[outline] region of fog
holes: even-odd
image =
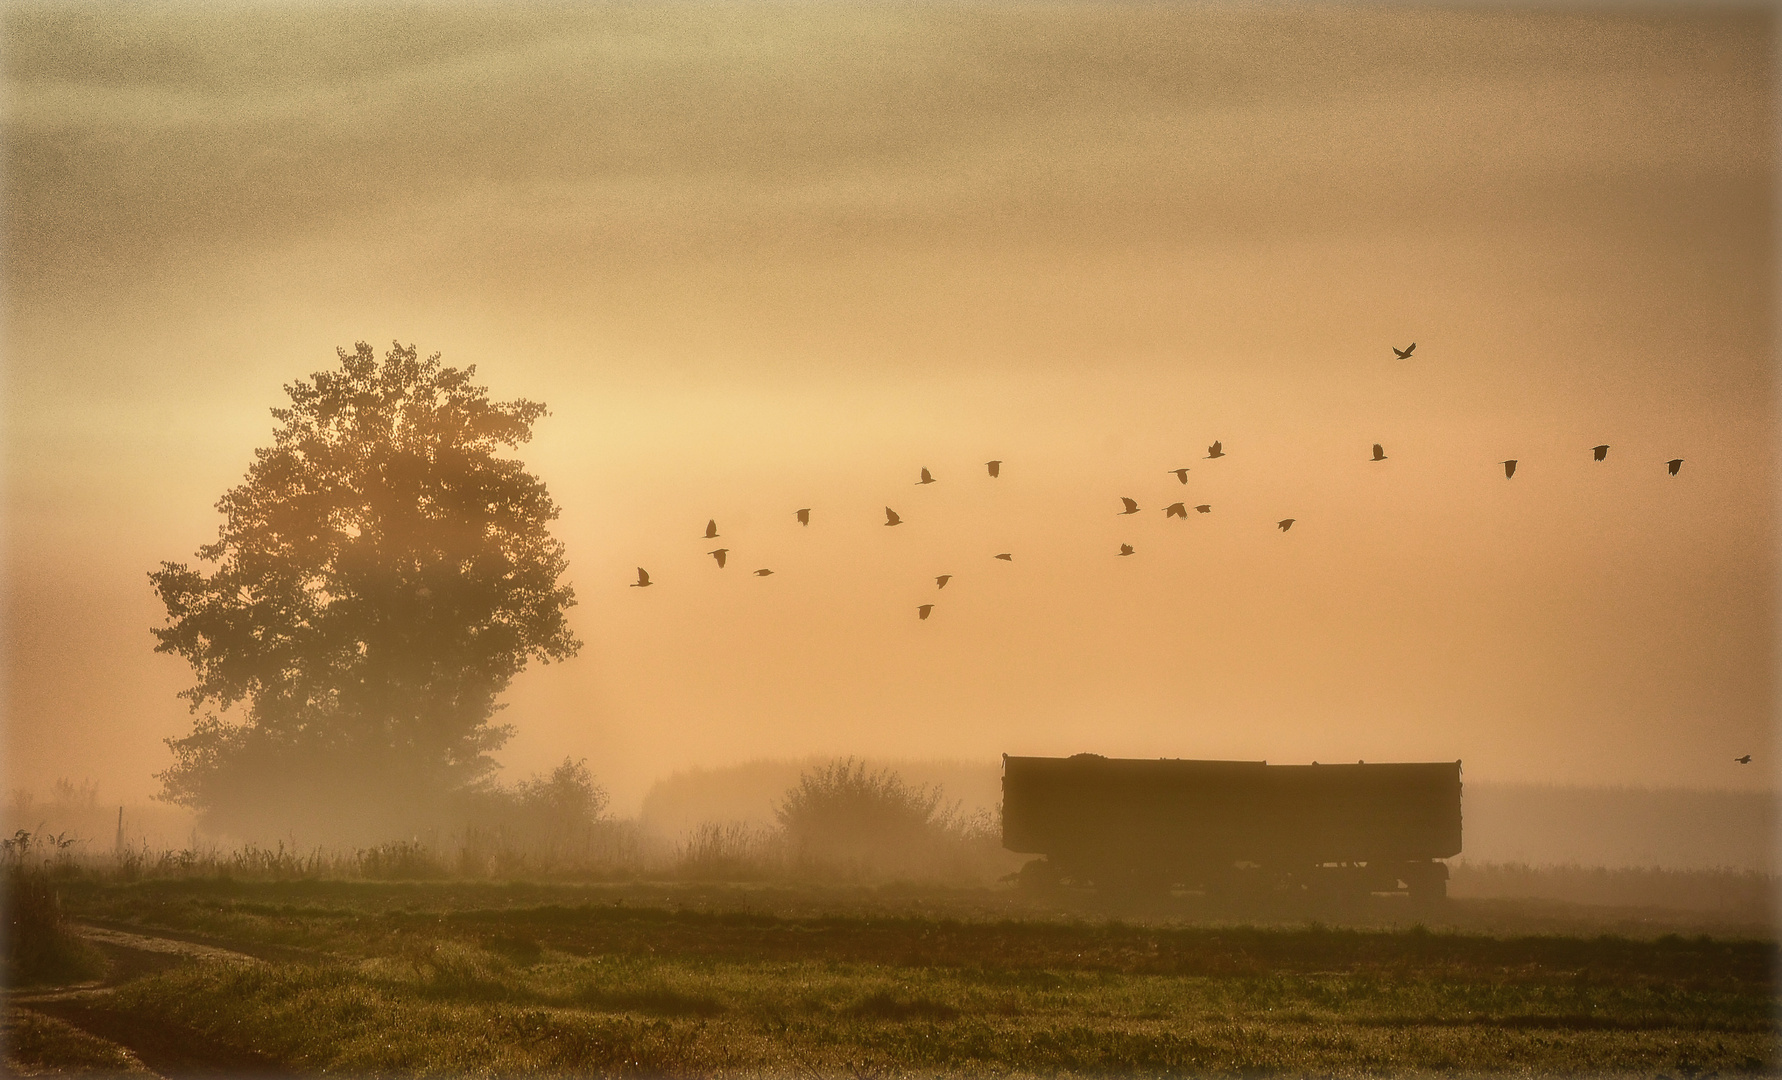
[[[144,575],[216,538],[215,502],[269,440],[282,386],[333,364],[337,345],[412,343],[552,411],[519,454],[560,503],[581,656],[524,672],[507,692],[505,774],[518,779],[582,757],[626,816],[667,776],[761,760],[959,761],[992,773],[1001,753],[1317,760],[1463,760],[1470,792],[1535,785],[1763,794],[1776,782],[1775,34],[1768,9],[1610,9],[704,5],[597,9],[24,5],[5,10],[5,738],[8,786],[44,793],[55,778],[91,779],[111,802],[142,803],[192,719],[176,696],[192,675],[147,635],[165,616]],[[1563,835],[1595,817],[1505,810],[1504,859],[1620,849]],[[715,517],[733,564],[719,572],[700,531]],[[1166,521],[1161,507],[1184,498],[1214,512]]]

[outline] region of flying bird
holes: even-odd
[[[1600,462],[1605,460],[1610,447],[1607,443],[1592,448],[1595,461]]]
[[[1012,562],[1012,553],[999,553],[993,557],[999,560],[1008,561]]]
[[[811,512],[810,508],[804,508],[796,511],[796,516],[798,521],[801,525],[808,526]]]
[[[1382,461],[1387,459],[1381,444],[1373,444],[1373,452],[1372,461]]]
[[[1295,522],[1296,518],[1289,518],[1278,521],[1277,525],[1280,530],[1284,532],[1288,531]]]
[[[716,559],[718,567],[721,569],[725,567],[728,550],[727,548],[721,548],[707,553]]]
[[[1672,459],[1667,462],[1669,475],[1675,477],[1678,473],[1681,465],[1685,459],[1678,459]]]
[[[704,537],[708,539],[718,537],[717,527],[714,519],[708,521],[705,532]]]
[[[918,607],[919,620],[926,620],[929,616],[934,606],[933,604],[925,604]]]
[[[887,519],[884,524],[887,526],[895,526],[901,523],[901,518],[895,511],[886,506],[885,510]]]
[[[1741,764],[1748,764],[1752,761],[1752,757],[1749,753],[1734,759],[1735,762]]]
[[[636,582],[632,583],[630,587],[647,587],[652,584],[648,572],[642,567],[637,567],[638,579]]]
[[[1120,556],[1129,556],[1134,554],[1134,548],[1128,544],[1122,543],[1117,557]]]
[[[1199,504],[1193,508],[1198,512],[1203,514],[1212,512],[1210,504]]]
[[[1510,459],[1500,462],[1504,467],[1506,478],[1513,478],[1518,461],[1515,459]]]
[[[937,575],[935,579],[938,588],[944,589],[952,575],[948,574]]]
[[[936,482],[928,469],[925,467],[921,469],[919,482],[917,482],[918,486]]]
[[[1214,459],[1225,456],[1222,447],[1222,441],[1215,441],[1209,448],[1207,458]]]
[[[1169,505],[1166,509],[1166,518],[1173,517],[1177,517],[1186,518],[1187,511],[1184,503],[1180,502]]]
[[[1141,511],[1133,498],[1121,497],[1121,500],[1125,508],[1116,516],[1134,514]]]
[[[993,460],[986,463],[988,473],[991,478],[995,478],[999,477],[1000,469],[1002,462],[1001,460]]]
[[[1409,358],[1416,347],[1416,343],[1412,342],[1405,350],[1400,350],[1396,347],[1392,347],[1394,352],[1399,359],[1404,359]]]
[[[1181,484],[1185,485],[1187,482],[1187,474],[1190,470],[1187,468],[1180,468],[1168,471],[1178,478]]]
[[[755,576],[759,576],[763,577],[772,575],[774,571],[770,569],[759,569],[753,572]]]

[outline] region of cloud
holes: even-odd
[[[1760,76],[1763,15],[1603,20],[1533,12],[1243,11],[1153,8],[917,9],[706,5],[653,9],[21,8],[9,14],[7,154],[10,249],[24,280],[74,266],[137,265],[172,246],[255,244],[353,226],[402,207],[447,212],[469,193],[496,192],[508,214],[621,233],[619,247],[658,248],[692,236],[720,246],[771,237],[852,234],[933,241],[943,234],[1069,238],[1246,236],[1397,227],[1472,227],[1605,197],[1629,213],[1655,209],[1626,179],[1727,199],[1752,173],[1768,174],[1769,85]]]

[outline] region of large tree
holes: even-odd
[[[209,572],[170,562],[149,576],[169,615],[155,651],[180,655],[192,665],[197,683],[183,693],[197,717],[191,734],[167,741],[177,760],[161,777],[165,796],[228,823],[275,825],[280,814],[330,805],[338,818],[374,803],[420,808],[485,779],[512,729],[493,723],[499,696],[530,660],[564,660],[579,650],[564,613],[573,603],[563,546],[547,529],[558,513],[543,483],[502,451],[525,443],[545,406],[525,400],[495,402],[474,382],[475,368],[455,369],[397,343],[379,362],[370,346],[360,342],[353,353],[337,350],[339,366],[285,387],[290,406],[271,410],[279,425],[272,446],[257,450],[244,482],[224,495],[216,508],[225,516],[218,540],[197,552]]]

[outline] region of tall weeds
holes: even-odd
[[[70,983],[95,976],[104,970],[104,959],[93,947],[71,932],[64,920],[55,882],[79,872],[69,853],[75,842],[61,835],[41,837],[19,829],[12,838],[0,842],[0,875],[4,875],[5,983],[8,987]]]
[[[780,833],[741,822],[714,823],[708,822],[693,829],[676,845],[673,858],[673,876],[690,880],[713,881],[758,881],[784,876],[787,867],[786,846]]]

